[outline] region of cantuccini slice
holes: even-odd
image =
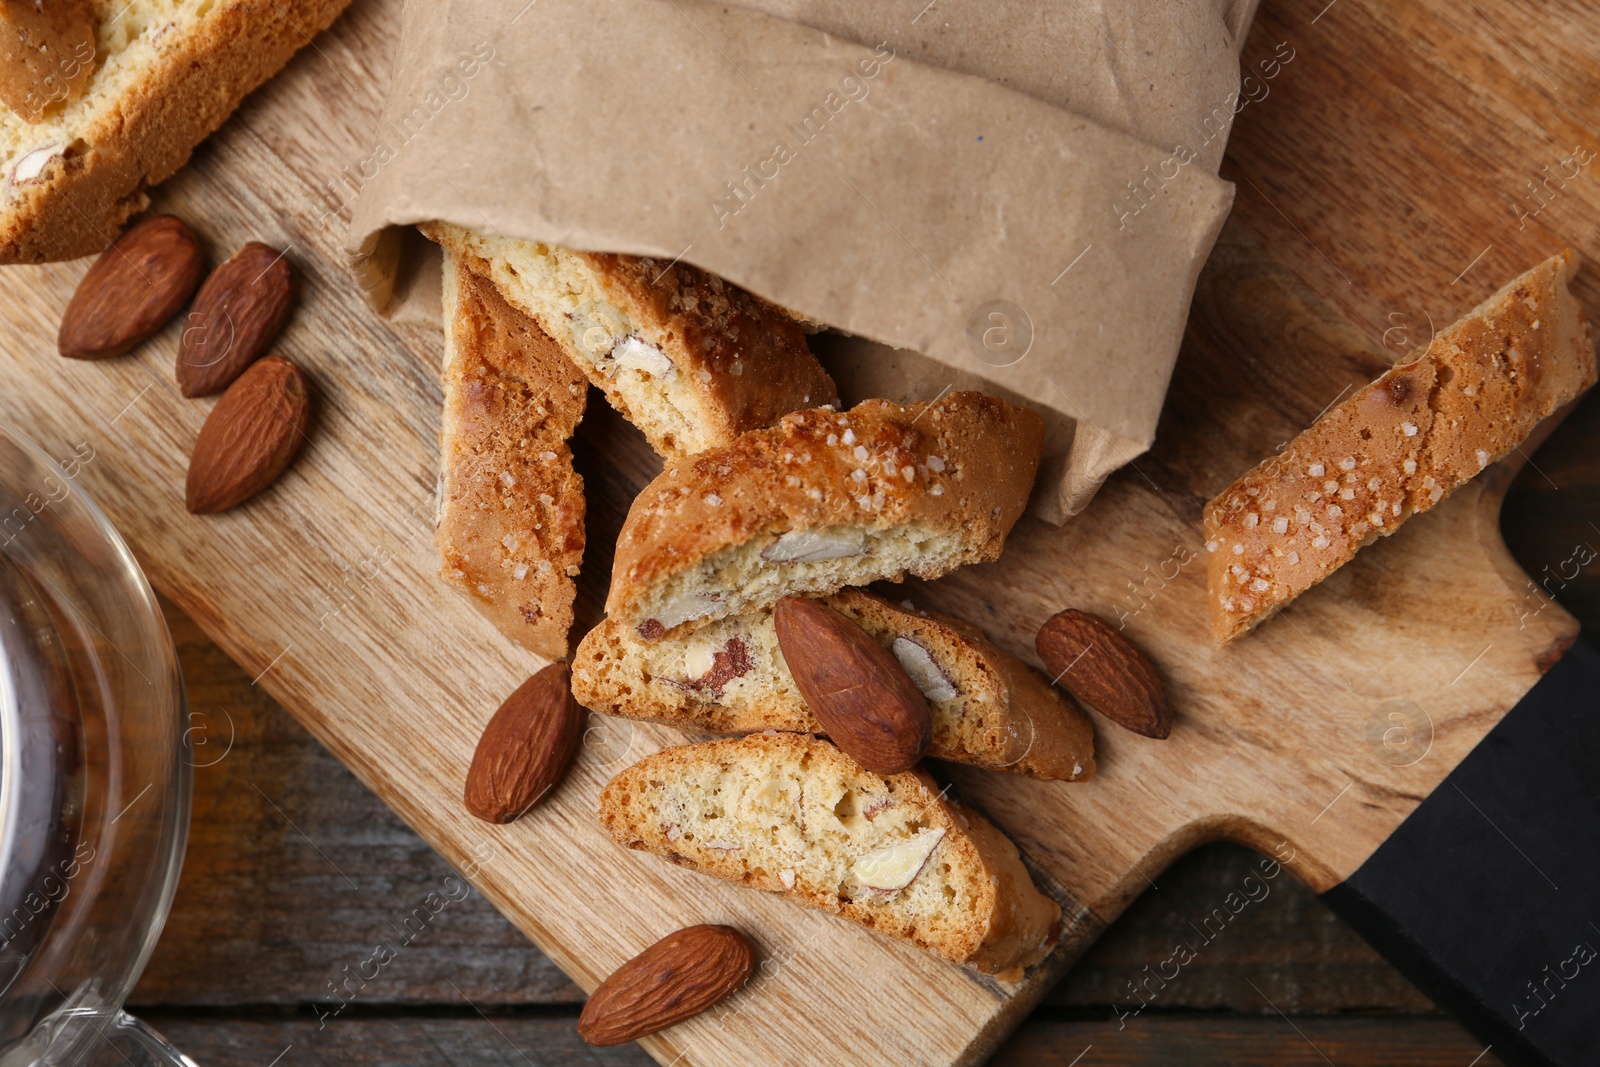
[[[933,579],[965,564],[994,560],[1025,505],[1036,473],[1043,437],[1043,423],[1034,412],[979,393],[957,392],[931,403],[900,404],[871,399],[846,412],[818,409],[786,415],[775,428],[744,433],[733,445],[670,464],[635,500],[618,539],[607,612],[651,640],[685,624],[696,624],[767,608],[784,595],[819,595],[908,574]]]
[[[539,655],[555,659],[567,654],[577,575],[585,546],[583,486],[567,443],[582,416],[586,398],[586,381],[534,321],[505,302],[491,283],[473,274],[447,253],[444,270],[444,401],[436,543],[442,559],[441,576],[458,587],[506,636]]]
[[[717,277],[686,263],[623,255],[583,252],[535,242],[486,235],[438,221],[421,227],[425,234],[462,258],[476,272],[493,280],[507,301],[532,316],[624,416],[641,429],[656,452],[669,459],[732,443],[739,433],[772,425],[782,414],[799,409],[838,403],[835,385],[809,350],[803,331],[792,315]]]
[[[1218,646],[1240,636],[1347,562],[1364,544],[1395,531],[1412,514],[1425,511],[1523,441],[1540,421],[1596,382],[1595,354],[1589,324],[1568,285],[1578,265],[1577,254],[1567,249],[1519,277],[1432,339],[1431,344],[1332,409],[1277,455],[1263,462],[1215,497],[1205,509],[1212,633]]]
[[[991,644],[978,630],[958,620],[898,605],[866,592],[848,588],[820,599],[861,627],[893,653],[927,699],[932,715],[932,757],[1053,780],[1082,780],[1094,774],[1093,731],[1087,716],[1021,661]],[[633,628],[608,618],[584,638],[573,658],[573,691],[581,704],[599,712],[711,732],[744,733],[771,729],[810,733],[824,732],[800,694],[779,647],[770,607],[726,618],[694,631],[679,630],[656,641],[644,641]]]
[[[271,2],[176,2],[172,0],[5,0],[0,10],[0,264],[64,260],[101,252],[129,218],[149,206],[148,189],[175,173],[204,138],[223,123],[244,98],[335,19],[349,0],[275,0]]]
[[[828,742],[805,735],[774,732],[671,748],[655,753],[617,775],[600,795],[600,819],[611,836],[626,847],[648,851],[696,871],[775,893],[867,926],[881,934],[908,940],[945,958],[1011,980],[1045,956],[1059,934],[1059,906],[1035,887],[1014,844],[983,817],[947,798],[933,779],[918,769],[884,778],[866,771]]]

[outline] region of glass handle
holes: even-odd
[[[162,1035],[138,1019],[124,1012],[118,1012],[101,1032],[104,1040],[96,1043],[85,1062],[84,1067],[199,1067],[194,1061],[170,1045]]]

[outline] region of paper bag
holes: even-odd
[[[394,313],[399,296],[439,307],[427,284],[406,286],[417,222],[438,219],[497,234],[569,246],[690,261],[840,334],[815,340],[848,403],[868,395],[929,399],[946,389],[976,386],[1034,406],[1050,423],[1048,450],[1033,508],[1057,523],[1082,507],[1107,474],[1150,445],[1197,276],[1231,203],[1232,186],[1215,175],[1239,97],[1238,49],[1254,0],[1069,0],[1063,3],[848,0],[753,0],[735,5],[679,0],[409,0],[392,88],[371,149],[328,188],[337,208],[352,195],[351,264],[373,306]]]

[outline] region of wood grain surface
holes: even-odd
[[[1119,614],[1169,678],[1180,717],[1170,742],[1151,742],[1102,727],[1102,775],[1070,787],[957,771],[952,777],[1016,837],[1069,918],[1062,949],[1021,987],[1006,988],[859,930],[617,850],[594,825],[594,796],[615,767],[675,738],[668,729],[597,722],[575,772],[549,805],[509,828],[487,828],[463,814],[458,791],[474,740],[500,698],[535,668],[435,578],[430,533],[439,407],[437,331],[383,323],[367,313],[337,262],[344,171],[367,142],[397,33],[397,0],[363,0],[221,130],[156,200],[196,225],[216,261],[249,238],[282,243],[304,278],[304,299],[279,348],[313,374],[320,407],[308,449],[280,487],[236,514],[196,520],[181,509],[185,457],[210,403],[182,401],[171,379],[178,323],[129,358],[104,365],[64,364],[51,354],[56,317],[85,263],[10,269],[0,279],[11,337],[0,413],[59,455],[86,441],[96,452],[78,478],[124,532],[154,581],[451,863],[474,866],[474,884],[585,989],[663,932],[694,921],[731,922],[757,932],[770,968],[719,1016],[692,1021],[643,1043],[663,1062],[970,1062],[990,1052],[1060,971],[1178,854],[1222,836],[1271,851],[1313,888],[1324,889],[1356,867],[1535,679],[1576,625],[1558,606],[1544,605],[1500,543],[1494,516],[1515,464],[1503,464],[1324,584],[1251,639],[1221,654],[1206,644],[1201,568],[1175,562],[1200,551],[1195,526],[1203,500],[1409,346],[1462,311],[1561,243],[1600,256],[1596,190],[1588,172],[1522,193],[1598,137],[1584,114],[1600,79],[1592,60],[1600,13],[1576,3],[1458,5],[1431,0],[1396,11],[1373,0],[1264,4],[1243,56],[1249,66],[1287,40],[1296,53],[1239,116],[1224,174],[1240,183],[1237,207],[1203,279],[1156,449],[1113,478],[1088,513],[1060,530],[1024,521],[1002,560],[911,592],[987,628],[999,644],[1030,656],[1033,629],[1060,606]],[[650,472],[635,435],[585,429],[608,483],[591,515]],[[1401,762],[1372,732],[1398,700],[1417,721],[1415,762]],[[584,567],[590,597],[606,575],[600,551]],[[1593,316],[1599,275],[1589,267],[1578,286]]]
[[[1328,1019],[1311,1020],[1168,1018],[1120,1036],[1102,1023],[1061,1021],[1027,1023],[994,1061],[1016,1067],[1154,1067],[1313,1067],[1331,1062],[1344,1067],[1494,1067],[1489,1056],[1473,1062],[1482,1050],[1445,1019],[1363,1019],[1351,1025]],[[312,1047],[325,1063],[380,1063],[397,1067],[419,1067],[444,1063],[467,1067],[644,1067],[653,1062],[633,1045],[592,1049],[556,1019],[490,1016],[472,1019],[365,1019],[318,1034],[315,1021],[253,1020],[222,1031],[203,1022],[155,1015],[150,1023],[199,1063],[221,1067],[264,1063],[276,1053],[285,1065]]]
[[[573,1036],[583,993],[476,892],[440,911],[350,1005],[323,1021],[339,1004],[327,988],[353,960],[363,959],[453,873],[451,869],[169,601],[164,606],[191,698],[196,745],[194,822],[179,891],[162,937],[134,996],[133,1007],[207,1067],[260,1067],[292,1045],[279,1067],[310,1063],[479,1065],[523,1062],[507,1039],[534,1064],[647,1063],[638,1048],[594,1054]],[[992,1062],[1068,1063],[1091,1041],[1097,1046],[1081,1061],[1172,1067],[1223,1062],[1249,1049],[1267,1063],[1291,1063],[1314,1054],[1293,1027],[1310,1022],[1343,1051],[1339,1062],[1395,1063],[1425,1043],[1443,1063],[1471,1040],[1433,1012],[1426,1000],[1301,885],[1286,877],[1233,921],[1151,1008],[1128,1020],[1116,1016],[1136,1004],[1128,988],[1188,927],[1238,886],[1259,860],[1250,850],[1219,842],[1177,860],[1092,946]],[[1555,512],[1555,531],[1575,534],[1570,502],[1584,490],[1547,459],[1549,448],[1536,459],[1562,483],[1568,507]],[[1215,1024],[1200,1032],[1189,1028],[1199,1018]],[[1273,1014],[1268,997],[1295,1025]]]
[[[316,1017],[339,1006],[326,987],[351,961],[366,957],[452,870],[169,601],[164,605],[190,695],[196,744],[194,823],[179,892],[159,946],[134,996],[134,1007],[208,1067],[258,1067],[293,1045],[281,1063],[498,1064],[523,1062],[513,1048],[540,1065],[649,1062],[639,1049],[590,1051],[573,1037],[583,993],[478,894],[454,903],[422,932],[376,984],[325,1026]],[[1129,1021],[1117,1016],[1137,1005],[1128,987],[1250,873],[1258,856],[1237,846],[1215,843],[1177,860],[1085,953],[992,1062],[1066,1064],[1092,1044],[1080,1063],[1178,1067],[1239,1063],[1321,1063],[1301,1031],[1342,1064],[1466,1064],[1480,1051],[1453,1023],[1426,1015],[1430,1003],[1298,883],[1285,879],[1245,911],[1146,1009]],[[1508,494],[1502,520],[1506,540],[1527,572],[1546,575],[1552,593],[1593,631],[1600,627],[1600,568],[1560,568],[1576,549],[1600,545],[1600,395],[1589,397],[1532,459]]]
[[[362,958],[453,871],[411,831],[170,602],[163,602],[189,692],[195,745],[195,790],[190,842],[180,887],[163,936],[134,996],[140,1009],[299,1007],[320,1001],[337,1007],[325,985],[351,960]],[[1187,969],[1163,1006],[1183,1010],[1249,1010],[1262,993],[1289,1013],[1428,1012],[1431,1004],[1297,882],[1283,877]],[[444,909],[355,1007],[445,1006],[463,997],[494,1008],[579,1006],[584,994],[476,893]],[[1161,891],[1144,893],[1043,1000],[1053,1010],[1095,1011],[1130,998],[1127,985],[1149,961],[1166,956],[1172,933],[1201,918],[1252,870],[1258,856],[1239,846],[1219,842],[1184,857],[1156,879]]]
[[[381,940],[453,871],[170,602],[163,603],[190,696],[196,743],[194,817],[183,875],[171,917],[132,1003],[208,1067],[258,1067],[294,1043],[284,1062],[518,1064],[506,1038],[540,1064],[597,1062],[572,1034],[583,993],[478,894],[451,903],[332,1025],[317,1025],[317,1015],[339,1006],[326,985]],[[1311,1029],[1342,1063],[1469,1063],[1477,1051],[1454,1024],[1428,1015],[1430,1003],[1303,887],[1287,878],[1236,918],[1150,1007],[1129,1021],[1116,1015],[1137,1005],[1128,987],[1251,872],[1259,857],[1238,846],[1220,843],[1197,849],[1168,868],[1086,952],[992,1062],[1067,1063],[1093,1041],[1082,1062],[1172,1067],[1232,1063],[1248,1053],[1262,1063],[1320,1062],[1295,1027]],[[1600,629],[1600,567],[1559,568],[1575,549],[1600,543],[1600,396],[1589,397],[1540,450],[1509,491],[1502,518],[1506,541],[1527,572],[1550,574],[1550,590],[1593,631]],[[598,1062],[648,1063],[644,1053],[633,1049],[600,1052]]]

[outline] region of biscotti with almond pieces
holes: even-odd
[[[615,776],[600,795],[599,814],[604,828],[621,845],[655,854],[696,871],[774,893],[861,924],[881,934],[909,941],[950,961],[1013,980],[1046,955],[1059,935],[1060,908],[1034,886],[1015,845],[986,819],[954,801],[921,769],[884,777],[866,771],[827,741],[800,734],[773,732],[675,747],[654,753]]]
[[[510,639],[545,658],[566,656],[578,574],[585,546],[585,503],[582,478],[575,470],[568,442],[583,414],[587,395],[586,380],[534,321],[505,302],[492,283],[473,274],[447,252],[443,274],[445,342],[440,476],[436,544],[442,559],[441,576],[462,590],[476,607]]]
[[[42,108],[0,109],[0,263],[33,263],[68,259],[101,251],[129,218],[149,205],[148,188],[166,179],[186,162],[195,146],[226,120],[247,94],[279,70],[295,52],[331,23],[349,0],[215,0],[91,0],[86,4],[94,25],[92,54],[67,50],[61,84],[40,87],[47,98]],[[84,64],[92,70],[80,83]]]
[[[844,413],[820,408],[786,415],[776,427],[744,434],[732,445],[671,464],[635,498],[618,540],[606,612],[651,640],[683,624],[698,624],[767,607],[786,595],[815,596],[912,574],[930,580],[965,564],[994,560],[1025,507],[1037,469],[1043,438],[1043,421],[1032,411],[977,392],[956,392],[932,402],[906,404],[871,399]]]
[[[1568,286],[1579,264],[1570,248],[1529,270],[1431,340],[1430,344],[1330,410],[1286,447],[1223,490],[1204,509],[1212,636],[1219,646],[1239,637],[1347,562],[1368,542],[1393,532],[1412,515],[1427,510],[1522,442],[1539,422],[1595,383],[1595,354],[1589,323]]]
[[[730,444],[743,432],[773,425],[785,412],[838,403],[836,386],[809,350],[802,328],[790,314],[691,264],[635,256],[579,251],[537,242],[487,235],[439,221],[421,225],[422,233],[464,258],[474,271],[493,280],[510,303],[532,316],[628,420],[641,429],[656,452],[670,459]]]
[[[991,644],[976,628],[952,618],[893,603],[865,591],[849,588],[821,598],[892,652],[928,701],[932,718],[931,757],[1050,780],[1080,781],[1094,774],[1094,734],[1088,717],[1022,661]],[[747,733],[771,729],[809,733],[825,732],[799,692],[779,647],[771,607],[727,618],[691,632],[679,631],[655,641],[642,640],[630,626],[605,619],[581,641],[572,661],[572,692],[582,705],[607,714],[718,733]]]

